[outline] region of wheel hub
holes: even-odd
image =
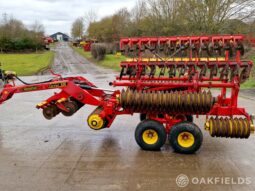
[[[90,128],[97,130],[102,129],[104,127],[104,123],[105,124],[103,119],[97,114],[92,114],[94,115],[89,116],[88,120],[88,124]]]
[[[147,129],[149,130],[144,131],[142,137],[143,137],[143,141],[147,144],[155,144],[158,140],[158,134],[155,130],[151,129]]]
[[[194,142],[195,144],[195,139],[193,135],[194,134],[192,134],[189,132],[183,132],[179,134],[178,137],[178,144],[183,147],[185,148],[189,148],[189,147],[193,146]]]

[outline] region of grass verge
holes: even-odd
[[[90,52],[84,52],[84,50],[80,48],[74,47],[73,48],[74,50],[82,56],[88,60],[98,65],[103,67],[112,69],[116,71],[120,71],[120,62],[126,60],[126,57],[124,56],[118,56],[110,54],[108,54],[106,55],[104,60],[100,61],[94,60]]]
[[[255,79],[249,79],[249,80],[245,82],[245,83],[241,85],[241,89],[248,89],[255,88]]]
[[[26,76],[35,74],[41,71],[49,66],[52,62],[54,57],[54,53],[50,51],[46,51],[48,52],[39,53],[23,54],[0,54],[0,61],[2,64],[2,69],[7,70],[16,71],[17,75]]]
[[[251,73],[251,75],[250,79],[243,84],[241,85],[241,89],[248,89],[255,88],[255,66],[254,65]],[[255,65],[255,55],[254,53],[249,59],[253,61],[253,62]]]

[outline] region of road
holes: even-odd
[[[137,145],[134,138],[134,130],[139,121],[138,115],[130,116],[122,116],[117,118],[110,129],[106,129],[99,131],[93,131],[87,126],[86,117],[95,109],[90,106],[85,106],[72,117],[67,118],[60,115],[50,121],[44,119],[40,111],[35,109],[35,105],[51,95],[52,91],[15,95],[13,99],[0,106],[1,119],[0,124],[0,191],[64,191],[105,190],[109,191],[124,190],[170,191],[175,190],[255,190],[255,167],[254,163],[255,157],[255,136],[253,135],[247,140],[211,138],[207,132],[203,130],[204,142],[199,152],[193,155],[183,155],[174,153],[168,142],[160,152],[150,152],[141,150]],[[56,47],[56,56],[53,69],[65,75],[80,74],[85,76],[100,87],[109,88],[108,83],[114,79],[114,73],[110,70],[101,69],[85,60],[75,53],[65,44],[61,44]],[[254,100],[240,97],[239,104],[247,108],[250,113],[255,113]],[[184,188],[179,188],[176,182],[176,177],[181,174],[188,176],[189,184]],[[28,81],[34,81],[48,78],[48,75],[23,78]],[[204,118],[200,117],[194,121],[203,129]]]

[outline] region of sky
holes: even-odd
[[[44,25],[47,36],[56,32],[62,32],[70,35],[71,27],[72,23],[77,17],[84,16],[86,12],[93,10],[97,15],[97,19],[110,15],[116,12],[118,9],[126,7],[130,10],[131,8],[135,6],[136,0],[124,0],[126,1],[118,0],[0,0],[0,16],[4,14],[12,15],[13,17],[22,21],[28,27],[32,25],[33,23],[38,22]]]

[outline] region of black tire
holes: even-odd
[[[47,106],[49,107],[44,108],[42,112],[44,117],[48,120],[50,120],[55,116],[54,112],[54,108],[51,106]]]
[[[143,150],[156,151],[160,150],[161,147],[165,144],[167,136],[166,133],[164,126],[160,123],[156,121],[152,120],[145,120],[141,122],[140,122],[137,127],[135,133],[135,138],[137,143]],[[146,132],[151,133],[153,134],[151,135],[148,134],[147,140],[148,139],[153,142],[149,143],[145,141],[143,137],[146,136]]]
[[[196,152],[200,147],[202,145],[203,139],[203,135],[200,129],[196,124],[188,122],[182,122],[173,126],[170,131],[169,136],[169,141],[171,145],[175,151],[176,152],[183,154],[192,154]],[[179,144],[178,140],[178,136],[182,134],[180,133],[184,133],[187,132],[193,135],[193,137],[194,141],[192,145],[185,147]]]
[[[73,115],[79,108],[78,104],[74,101],[69,101],[65,103],[64,104],[67,109],[68,111],[69,112],[65,111],[61,111],[63,115],[68,117]]]
[[[141,113],[140,116],[140,121],[144,121],[146,119],[146,115],[148,114]]]
[[[58,115],[60,112],[60,111],[56,105],[55,104],[50,106],[54,109],[53,110],[54,117]]]
[[[186,115],[187,121],[193,123],[194,120],[192,115]]]

